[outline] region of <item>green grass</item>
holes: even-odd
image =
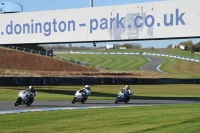
[[[141,48],[143,49],[116,49],[102,50],[95,49],[89,50],[80,50],[83,52],[126,52],[137,53],[141,52],[156,53],[160,53],[160,50],[158,49],[153,50],[145,48]]]
[[[0,121],[0,132],[7,132],[5,133],[14,132],[23,132],[46,133],[60,132],[71,133],[134,133],[184,133],[200,133],[200,108],[199,104],[193,104],[185,105],[167,105],[140,107],[113,108],[105,109],[70,110],[60,111],[53,111],[29,113],[15,114],[10,114],[2,115]]]
[[[196,98],[200,98],[200,93],[199,84],[195,85],[195,84],[191,85],[183,84],[179,84],[175,85],[130,85],[135,95],[131,98],[134,99],[171,99]],[[36,90],[38,94],[35,99],[36,100],[70,100],[74,97],[75,91],[76,91],[84,86],[35,86]],[[89,98],[89,100],[115,100],[118,92],[124,85],[91,85],[92,93],[92,94]],[[20,91],[26,87],[0,87],[0,101],[15,101],[17,98],[19,91]]]
[[[167,53],[167,54],[176,55],[183,57],[195,58],[200,59],[200,54],[191,53],[190,51],[184,51],[178,48],[174,48],[176,49],[166,49]]]
[[[80,61],[95,64],[93,65],[98,65],[100,67],[108,69],[106,70],[121,71],[125,71],[129,70],[130,71],[135,70],[139,70],[140,68],[140,67],[149,62],[147,59],[140,56],[122,55],[98,55],[84,54],[57,54],[56,58],[59,59],[60,59],[62,55],[62,57],[63,59],[68,60],[69,58],[71,59]]]
[[[102,50],[98,50],[92,49],[94,50],[82,50],[82,52],[103,52],[101,53],[108,52],[128,52],[137,53],[141,52],[154,53],[160,54],[160,53],[164,54],[175,55],[183,57],[194,58],[199,59],[200,61],[200,54],[191,53],[190,51],[184,51],[179,48],[174,48],[170,49],[166,48],[157,48],[154,50],[149,49],[145,48],[141,48],[143,49],[116,49]]]
[[[57,58],[60,59],[61,57],[61,55],[64,59],[68,60],[69,58],[72,59],[85,62],[91,63],[95,65],[97,65],[104,68],[105,66],[106,70],[117,71],[129,71],[140,70],[140,67],[149,62],[146,58],[144,58],[141,56],[121,55],[102,55],[78,54],[58,54]],[[158,57],[165,60],[165,63],[161,65],[160,69],[163,71],[168,73],[171,74],[189,78],[199,78],[200,76],[200,63],[198,62],[189,61],[178,59],[166,57]]]
[[[164,57],[160,57],[163,58],[165,61],[166,62],[162,64],[160,68],[162,71],[172,74],[181,75],[186,76],[190,78],[200,78],[200,63],[198,62],[188,61],[179,59]]]

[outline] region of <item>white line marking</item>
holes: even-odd
[[[126,107],[141,106],[152,106],[150,105],[127,105],[125,106],[104,106],[88,107],[74,107],[58,108],[47,108],[33,109],[17,110],[16,110],[0,111],[0,115],[3,114],[9,114],[20,113],[35,112],[44,111],[48,111],[63,110],[68,110],[83,109],[87,109],[102,108],[115,108]]]
[[[140,70],[142,70],[142,67],[147,65],[151,63],[152,62],[151,59],[150,59],[146,57],[143,57],[149,60],[150,62],[140,67]]]
[[[159,59],[162,59],[164,62],[159,65],[156,69],[161,72],[167,74],[168,74],[168,73],[160,70],[160,66],[165,63],[165,60],[161,58]]]

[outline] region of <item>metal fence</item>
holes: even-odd
[[[90,63],[86,62],[83,62],[76,59],[70,58],[65,58],[62,56],[60,56],[60,60],[66,61],[72,63],[77,64],[83,66],[91,67],[92,65],[96,68],[95,69],[101,70],[105,70],[105,67],[102,67],[98,65],[94,65]]]
[[[40,55],[53,57],[54,56],[53,51],[42,51],[31,49],[20,47],[16,46],[12,46],[10,45],[5,47],[9,48],[21,51],[30,53],[35,54],[39,54]]]

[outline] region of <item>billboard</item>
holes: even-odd
[[[114,6],[83,8],[76,9],[56,10],[51,11],[29,12],[10,14],[0,14],[0,44],[36,43],[51,43],[74,42],[108,41],[125,40],[154,39],[165,38],[188,37],[196,37],[200,36],[200,7],[199,9],[200,1],[198,0],[184,0],[180,1],[164,1],[147,3],[133,4]]]

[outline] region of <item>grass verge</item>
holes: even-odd
[[[161,66],[160,68],[161,70],[170,74],[180,75],[184,76],[188,76],[190,78],[200,78],[200,63],[198,62],[188,61],[179,59],[164,57],[160,57],[163,58],[165,61]]]
[[[200,108],[199,104],[193,104],[185,105],[162,105],[158,106],[136,107],[117,108],[101,109],[75,110],[55,111],[16,114],[10,114],[2,115],[0,121],[0,132],[23,132],[46,133],[56,132],[77,133],[133,133],[153,133],[157,132],[162,133],[166,132],[173,133],[200,133]]]

